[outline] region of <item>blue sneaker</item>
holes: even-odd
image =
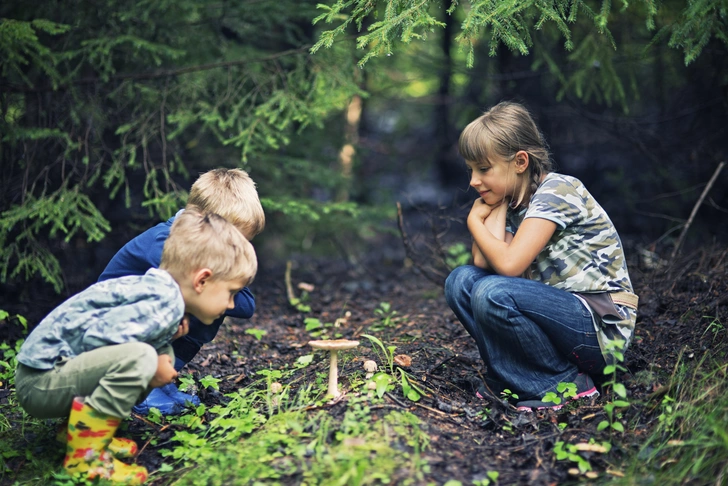
[[[198,406],[200,403],[199,397],[180,392],[175,384],[171,383],[162,387],[153,389],[144,401],[132,408],[133,412],[142,415],[148,415],[150,408],[158,408],[163,415],[179,415],[187,406]]]

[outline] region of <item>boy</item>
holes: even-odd
[[[244,170],[219,168],[203,173],[192,186],[187,206],[218,214],[234,225],[249,241],[262,230],[266,222],[254,183]],[[128,242],[111,260],[99,278],[100,281],[127,275],[142,275],[150,268],[158,268],[163,246],[176,216],[151,228]],[[173,342],[175,357],[174,368],[179,371],[194,358],[204,344],[212,342],[226,316],[221,316],[208,327],[191,317],[189,327],[189,334]],[[165,415],[180,414],[188,402],[195,406],[199,405],[199,398],[179,391],[173,382],[151,392],[145,401],[134,407],[134,412],[146,415],[152,406]],[[224,315],[238,318],[251,318],[255,309],[255,301],[251,292],[245,287],[235,298],[235,307]]]
[[[178,375],[173,366],[174,355],[170,341],[187,333],[186,314],[191,314],[208,326],[228,309],[234,308],[234,296],[252,280],[258,268],[253,247],[237,229],[220,216],[189,209],[177,217],[164,246],[159,269],[153,268],[141,276],[128,276],[97,283],[64,302],[39,323],[22,346],[17,358],[16,389],[19,403],[27,413],[39,418],[68,417],[67,451],[63,467],[70,473],[84,473],[90,478],[98,476],[123,484],[143,484],[148,474],[144,467],[126,464],[113,457],[113,449],[109,447],[120,421],[131,413],[132,406],[152,388],[171,383]]]

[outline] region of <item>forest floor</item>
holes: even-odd
[[[314,351],[306,343],[313,338],[303,321],[310,316],[329,326],[343,317],[335,331],[344,338],[359,340],[362,345],[344,356],[339,369],[342,390],[347,390],[347,377],[361,370],[364,359],[379,360],[374,345],[361,334],[375,335],[388,346],[397,346],[393,354],[410,356],[412,364],[403,368],[427,394],[415,403],[404,398],[401,387],[383,396],[390,407],[406,409],[417,416],[430,439],[424,458],[431,466],[425,482],[443,484],[452,479],[467,484],[487,478],[487,471],[499,472],[498,484],[559,484],[573,477],[575,462],[555,460],[550,452],[558,440],[573,443],[609,439],[623,454],[638,448],[659,418],[661,401],[678,363],[699,361],[705,354],[724,357],[728,346],[728,332],[724,328],[728,303],[728,264],[725,251],[706,250],[685,258],[679,271],[642,271],[635,265],[631,272],[635,288],[641,299],[636,336],[625,357],[626,372],[619,374],[618,381],[626,385],[633,407],[624,411],[622,422],[629,424],[624,435],[597,431],[597,425],[607,418],[603,406],[613,395],[605,388],[599,398],[582,400],[578,407],[568,406],[557,412],[517,413],[513,407],[497,399],[481,400],[474,395],[484,370],[475,344],[444,301],[442,287],[427,279],[413,266],[409,268],[381,263],[353,267],[338,260],[303,262],[292,270],[294,289],[301,281],[314,286],[306,302],[312,310],[303,314],[289,305],[283,268],[254,282],[258,311],[249,322],[230,320],[215,341],[204,348],[190,366],[194,373],[222,377],[220,392],[228,393],[256,378],[256,370],[289,368],[299,357]],[[328,359],[319,351],[316,359],[291,386],[311,383],[327,373]],[[612,463],[617,453],[604,460],[598,452],[585,452],[595,472],[620,475]],[[248,328],[266,331],[259,339],[245,332]],[[343,413],[344,408],[333,404],[328,407],[331,414]],[[372,421],[387,409],[373,410]],[[145,454],[152,456],[155,450],[148,448]]]
[[[678,269],[642,271],[636,263],[630,272],[641,301],[635,338],[624,359],[626,371],[618,374],[616,380],[626,386],[631,406],[621,410],[619,418],[626,430],[623,434],[596,429],[607,418],[604,405],[615,396],[606,386],[599,397],[586,399],[555,412],[518,413],[512,405],[493,397],[483,400],[474,395],[484,371],[476,346],[445,303],[441,286],[424,277],[418,268],[379,262],[354,266],[336,258],[295,263],[291,272],[293,289],[300,295],[299,282],[314,286],[307,296],[308,313],[297,310],[289,303],[283,267],[262,273],[252,286],[258,303],[255,315],[250,321],[228,319],[214,342],[207,344],[186,370],[198,378],[209,375],[219,378],[219,391],[199,390],[200,398],[208,407],[226,401],[225,395],[256,382],[259,370],[290,369],[300,357],[314,353],[307,343],[317,337],[306,318],[317,318],[327,336],[360,340],[359,348],[342,353],[339,368],[342,397],[319,406],[334,417],[345,412],[344,403],[357,392],[350,387],[350,377],[361,379],[363,360],[376,359],[382,367],[381,354],[363,334],[374,335],[387,346],[397,346],[393,354],[410,356],[412,362],[403,368],[415,385],[427,393],[418,402],[406,399],[400,386],[384,394],[382,406],[372,407],[370,421],[378,421],[387,410],[398,409],[415,414],[430,441],[421,456],[430,466],[420,484],[443,484],[454,480],[464,484],[487,484],[488,472],[498,471],[498,484],[560,484],[588,479],[573,460],[557,460],[553,452],[556,443],[610,442],[612,449],[608,455],[598,446],[583,446],[578,453],[602,480],[622,475],[619,459],[635,454],[658,422],[663,398],[670,393],[671,379],[678,366],[701,362],[703,357],[725,360],[728,343],[727,331],[728,279],[726,250],[707,249],[684,258]],[[137,415],[129,429],[144,446],[136,461],[155,471],[167,460],[160,452],[171,447],[169,439],[175,427],[155,428],[155,441],[143,441],[152,424]],[[288,385],[292,394],[306,384],[317,383],[324,389],[329,359],[319,350],[310,365],[300,370]],[[11,470],[21,465],[13,459],[7,463]],[[293,476],[290,485],[301,481]]]

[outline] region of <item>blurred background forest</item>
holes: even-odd
[[[385,1],[195,0],[10,1],[0,4],[0,309],[39,318],[62,299],[94,282],[116,250],[138,233],[175,213],[186,201],[187,191],[198,174],[215,167],[241,167],[255,179],[267,216],[267,229],[255,239],[262,272],[298,254],[339,254],[351,263],[373,251],[387,257],[381,238],[398,239],[396,201],[401,203],[410,238],[442,246],[468,241],[463,221],[474,196],[456,148],[459,131],[484,110],[501,100],[519,100],[530,108],[550,144],[558,170],[582,179],[613,218],[630,252],[668,259],[698,198],[728,153],[728,0],[610,2],[571,0],[541,1]],[[728,242],[728,169],[718,174],[691,226],[682,250]]]

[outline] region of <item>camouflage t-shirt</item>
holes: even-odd
[[[598,292],[633,291],[620,239],[612,222],[606,213],[578,179],[563,174],[549,173],[532,197],[527,208],[516,213],[509,209],[507,231],[514,233],[525,218],[540,218],[554,222],[558,227],[550,240],[531,266],[532,278],[551,286],[572,292]]]
[[[178,285],[167,271],[151,268],[145,275],[116,278],[97,283],[67,300],[45,317],[31,333],[22,346],[17,358],[20,363],[33,368],[44,370],[52,369],[59,360],[71,358],[100,347],[131,342],[145,342],[159,351],[170,343],[184,314],[185,305]]]
[[[551,286],[574,293],[591,293],[633,291],[620,238],[609,216],[579,180],[573,177],[551,172],[544,179],[532,197],[527,208],[517,211],[508,209],[506,230],[514,234],[525,218],[542,218],[553,222],[558,226],[552,237],[530,266],[531,278]],[[614,322],[621,336],[630,342],[636,318],[636,310],[618,304],[617,309],[623,319]],[[598,326],[601,345],[605,337],[613,337],[608,326]]]

